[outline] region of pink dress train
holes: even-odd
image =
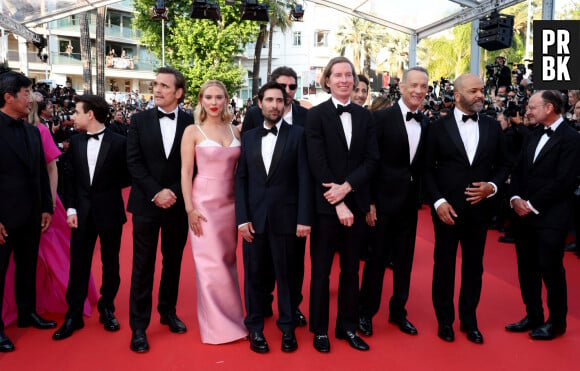
[[[243,309],[236,265],[237,229],[235,218],[234,195],[234,172],[240,153],[240,143],[235,137],[230,147],[224,147],[207,138],[195,147],[195,161],[198,169],[193,182],[192,198],[194,208],[200,211],[208,220],[202,225],[203,235],[197,238],[190,230],[190,238],[193,254],[196,277],[197,297],[197,313],[202,343],[217,344],[230,342],[243,338],[248,334],[243,322]],[[203,130],[197,126],[204,136]]]
[[[57,194],[56,205],[50,228],[46,232],[41,234],[36,279],[36,308],[39,313],[49,312],[64,313],[68,310],[65,296],[69,277],[70,255],[70,229],[66,222],[66,211]],[[11,260],[7,271],[3,302],[3,309],[2,318],[6,326],[15,321],[17,314],[14,292],[14,262]],[[47,163],[55,159],[60,155],[60,151],[56,146],[48,129],[43,125],[39,123],[38,128],[40,132]],[[92,277],[91,276],[87,300],[84,306],[84,314],[88,316],[91,312],[91,305],[96,303],[98,299],[97,291]]]

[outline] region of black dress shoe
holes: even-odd
[[[104,329],[107,331],[117,331],[120,329],[120,325],[113,312],[109,309],[104,309],[104,310],[100,312],[100,314],[99,321],[104,325]]]
[[[369,346],[353,331],[344,330],[340,330],[336,329],[335,334],[336,338],[347,341],[351,347],[358,350],[365,351],[369,350]]]
[[[15,349],[14,345],[10,340],[4,333],[3,331],[0,331],[0,352],[11,352]]]
[[[39,329],[51,329],[57,327],[57,323],[54,321],[43,319],[41,316],[34,312],[24,316],[19,316],[17,320],[17,327],[21,328],[32,327]]]
[[[438,330],[438,337],[445,341],[449,342],[453,342],[454,340],[454,333],[453,329],[451,325],[446,325],[440,324]]]
[[[250,331],[249,337],[250,343],[250,349],[255,352],[260,353],[265,353],[269,352],[269,347],[265,338],[262,331]]]
[[[75,320],[68,318],[58,330],[53,334],[52,338],[55,340],[62,340],[67,338],[71,336],[75,330],[80,329],[84,327],[84,322],[81,320]]]
[[[368,318],[365,316],[361,316],[359,320],[358,331],[361,334],[365,336],[370,336],[373,334],[373,330],[372,319]]]
[[[542,325],[544,321],[533,321],[527,316],[521,320],[517,322],[509,324],[505,326],[505,329],[510,332],[524,332],[532,330]]]
[[[329,339],[327,334],[316,334],[318,335],[314,335],[313,342],[314,348],[318,351],[322,353],[326,353],[330,352],[330,344]]]
[[[184,323],[179,319],[175,313],[169,313],[161,317],[160,322],[160,323],[169,326],[171,332],[177,333],[179,334],[184,333],[188,330],[187,329]]]
[[[304,315],[300,310],[301,309],[297,308],[294,314],[296,325],[300,327],[303,327],[307,325],[307,321]]]
[[[462,324],[461,326],[460,324],[460,331],[466,333],[467,337],[468,340],[474,343],[479,344],[483,344],[484,340],[482,335],[480,331],[479,331],[477,327],[468,328]]]
[[[130,347],[132,351],[139,353],[143,353],[149,351],[149,346],[146,335],[145,331],[140,329],[135,329],[132,334],[131,343]]]
[[[563,335],[566,331],[566,323],[556,325],[548,321],[547,323],[536,328],[529,333],[530,337],[537,340],[551,340],[558,336]]]
[[[288,331],[283,333],[282,340],[281,350],[285,352],[292,352],[296,350],[298,346],[294,331]]]
[[[393,323],[399,326],[400,330],[405,333],[408,334],[413,335],[417,335],[418,333],[417,329],[415,327],[408,319],[404,318],[401,320],[397,320],[394,318],[389,318],[389,322]]]

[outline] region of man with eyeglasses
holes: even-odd
[[[272,71],[270,81],[274,81],[284,87],[286,92],[286,97],[284,109],[282,116],[285,122],[291,125],[305,126],[307,113],[307,109],[303,108],[294,100],[297,89],[297,74],[292,68],[285,66],[281,66]],[[303,300],[302,291],[304,272],[304,261],[306,237],[296,237],[296,261],[291,263],[292,269],[296,280],[292,286],[292,303],[296,303],[296,307],[293,312],[295,321],[297,326],[306,326],[307,322],[305,317],[298,307]],[[246,114],[242,126],[242,133],[256,127],[263,126],[264,118],[260,107],[254,106],[249,109]],[[267,285],[270,293],[267,306],[264,310],[265,316],[272,316],[271,302],[273,301],[273,295],[271,294],[274,289],[275,283],[275,278],[273,269],[263,277],[268,277],[268,281]]]

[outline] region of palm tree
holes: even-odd
[[[291,26],[292,22],[288,16],[288,11],[291,7],[295,5],[295,1],[280,3],[275,0],[269,2],[270,4],[270,11],[269,16],[270,20],[269,24],[268,41],[268,45],[267,78],[270,79],[271,72],[272,58],[272,51],[274,30],[277,26],[284,34]]]
[[[106,7],[101,7],[97,9],[96,30],[96,85],[97,95],[98,95],[104,98],[105,94],[105,74],[104,70],[105,64],[105,29]]]
[[[83,94],[92,94],[92,80],[91,57],[91,42],[89,28],[89,22],[90,12],[85,12],[80,14],[80,18],[79,22],[80,26],[80,36],[81,58],[83,66]]]

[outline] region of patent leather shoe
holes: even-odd
[[[373,330],[372,319],[369,318],[365,316],[361,316],[359,319],[358,332],[363,335],[366,336],[372,336],[373,332]]]
[[[524,332],[532,330],[540,326],[542,326],[543,322],[544,321],[534,321],[529,318],[529,316],[526,316],[521,320],[517,322],[509,324],[505,326],[505,329],[510,332]]]
[[[3,331],[0,331],[0,352],[11,352],[15,349],[14,345],[9,338],[5,335]]]
[[[269,352],[269,347],[265,338],[262,331],[250,331],[249,337],[250,345],[250,349],[255,352],[260,353],[265,353]]]
[[[104,325],[104,329],[108,331],[117,331],[120,329],[120,325],[118,321],[115,317],[112,311],[108,309],[104,309],[100,314],[99,321]]]
[[[468,340],[474,343],[479,344],[483,344],[484,340],[482,335],[480,331],[479,331],[477,327],[473,327],[469,328],[465,326],[462,324],[460,327],[460,331],[466,333],[467,337]]]
[[[351,347],[358,350],[365,351],[369,350],[369,346],[353,331],[343,330],[336,329],[335,334],[336,338],[347,341]]]
[[[300,327],[303,327],[307,325],[307,321],[303,313],[297,307],[294,314],[296,325]]]
[[[35,312],[32,312],[27,315],[23,316],[19,316],[17,320],[17,327],[22,328],[33,327],[39,329],[49,329],[56,328],[57,324],[55,321],[47,320],[43,318]]]
[[[546,323],[532,330],[529,334],[530,337],[536,340],[551,340],[559,336],[563,335],[566,331],[566,323],[556,325],[550,322]]]
[[[445,341],[449,342],[453,342],[454,340],[454,333],[453,329],[451,325],[440,324],[438,330],[438,337]]]
[[[292,352],[296,350],[298,346],[296,338],[294,331],[288,331],[283,333],[282,340],[281,350],[285,352]]]
[[[315,334],[313,340],[313,345],[316,350],[322,353],[326,353],[330,352],[330,344],[329,339],[327,334]]]
[[[400,320],[390,317],[388,322],[398,325],[399,329],[403,332],[410,335],[416,335],[419,333],[418,332],[414,325],[406,318],[404,318]]]
[[[133,331],[131,340],[131,344],[130,346],[131,350],[137,353],[141,353],[148,352],[149,350],[149,346],[146,335],[145,330],[137,329]]]
[[[184,333],[188,330],[187,329],[184,323],[179,319],[175,313],[168,313],[168,314],[161,316],[160,323],[166,325],[168,325],[171,332],[180,334]]]
[[[71,336],[74,332],[76,330],[80,329],[84,327],[84,323],[82,320],[78,321],[71,318],[67,318],[61,327],[53,334],[52,338],[55,340],[62,340],[67,338]]]

